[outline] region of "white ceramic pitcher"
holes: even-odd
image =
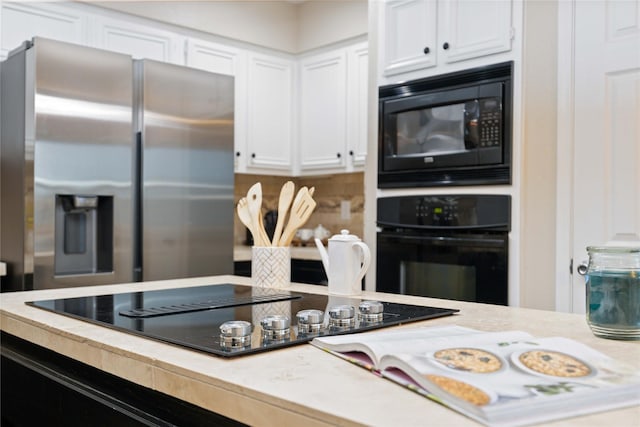
[[[328,252],[325,248],[320,240],[316,238],[315,241],[321,256],[324,267],[327,274],[329,293],[341,295],[356,295],[361,293],[361,281],[365,274],[369,266],[371,259],[370,248],[356,236],[349,234],[349,230],[341,230],[340,234],[332,236],[328,241]]]

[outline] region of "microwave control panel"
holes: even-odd
[[[485,98],[479,100],[480,106],[479,129],[479,147],[496,147],[501,145],[501,141],[502,113],[499,98]]]

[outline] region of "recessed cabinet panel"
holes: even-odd
[[[234,153],[234,172],[246,172],[247,146],[247,72],[247,52],[244,50],[207,41],[195,39],[188,39],[187,46],[186,65],[192,67],[215,73],[234,76]]]
[[[177,34],[151,27],[147,27],[136,23],[99,17],[93,26],[97,29],[96,42],[97,47],[116,52],[128,54],[137,59],[151,59],[164,62],[182,64],[184,59],[181,39]]]
[[[236,76],[241,66],[240,64],[246,55],[242,50],[202,40],[190,39],[187,42],[187,65],[191,67],[198,68],[206,71],[229,75]]]
[[[436,40],[436,16],[436,0],[398,0],[385,2],[381,26],[384,30],[384,45],[382,58],[383,64],[383,75],[388,76],[419,69],[435,66],[437,53]]]
[[[490,1],[447,0],[438,3],[439,11],[439,44],[444,62],[449,63],[511,50],[511,1]]]
[[[0,60],[5,59],[10,51],[21,45],[24,41],[30,40],[35,36],[84,45],[84,34],[86,27],[86,17],[81,13],[72,9],[42,3],[36,4],[23,4],[12,2],[1,2],[0,43]]]
[[[346,85],[346,50],[338,50],[327,54],[310,57],[301,62],[301,94],[300,119],[301,169],[341,167],[345,165],[346,133],[346,102],[347,98]]]
[[[248,94],[250,94],[247,107],[247,151],[248,157],[247,168],[252,167],[282,169],[290,171],[292,166],[291,145],[292,111],[292,92],[293,62],[282,58],[261,55],[249,54],[248,81]]]
[[[368,91],[368,46],[366,42],[349,48],[348,53],[348,76],[349,82],[348,89],[349,93],[347,101],[348,148],[351,159],[351,165],[355,167],[364,165],[367,153]]]

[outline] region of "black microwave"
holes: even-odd
[[[379,98],[378,187],[383,188],[511,184],[512,122],[512,61],[433,77],[380,87]]]

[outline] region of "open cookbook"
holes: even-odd
[[[514,426],[530,424],[640,404],[640,372],[581,343],[565,338],[536,338],[526,333],[517,331],[497,332],[484,332],[457,326],[415,328],[315,338],[311,344],[402,385],[478,421],[491,426]]]

